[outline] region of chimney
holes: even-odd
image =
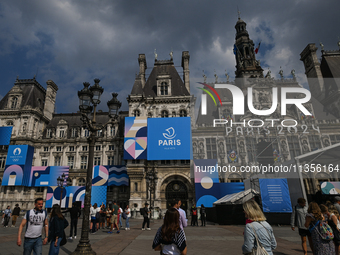
[[[52,118],[52,116],[55,111],[56,94],[58,90],[58,86],[51,80],[49,80],[45,83],[47,84],[47,88],[46,92],[44,108],[44,116],[48,118],[50,121]]]
[[[189,66],[189,60],[190,58],[189,51],[183,51],[182,54],[182,63],[181,65],[183,69],[183,79],[185,86],[189,93],[190,93],[190,82],[189,73],[190,75]]]
[[[141,78],[142,88],[144,88],[146,80],[145,79],[145,71],[147,68],[146,59],[145,54],[139,54],[138,60],[140,69],[139,72],[139,77]]]

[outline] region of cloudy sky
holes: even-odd
[[[74,1],[60,0],[56,1],[34,0],[27,1],[5,0],[0,2],[0,61],[1,65],[0,78],[0,99],[4,96],[13,85],[17,76],[21,79],[30,79],[35,75],[38,82],[46,88],[46,80],[52,79],[59,87],[56,112],[61,113],[78,111],[77,91],[81,89],[84,81],[93,82],[93,78],[99,78],[104,89],[101,108],[106,111],[106,103],[111,97],[110,92],[119,92],[119,98],[123,103],[122,109],[127,110],[126,98],[131,90],[138,69],[138,54],[142,53],[146,54],[148,68],[146,74],[150,74],[154,61],[154,49],[157,49],[158,59],[169,59],[169,52],[173,49],[175,65],[181,73],[181,52],[188,50],[190,54],[190,66],[191,92],[198,96],[199,92],[195,85],[197,81],[202,81],[202,69],[213,82],[214,69],[219,77],[219,81],[226,81],[225,72],[233,79],[235,68],[235,59],[232,51],[235,38],[235,24],[237,20],[237,7],[240,11],[242,19],[247,23],[247,29],[256,46],[262,40],[260,51],[257,55],[265,72],[269,69],[277,77],[281,65],[285,77],[290,78],[290,71],[294,69],[301,84],[305,84],[304,69],[299,55],[308,43],[316,43],[319,48],[320,40],[325,46],[325,50],[336,50],[340,34],[340,1],[334,0],[320,1],[316,0],[256,1],[214,1],[192,0],[156,1],[124,0],[106,1],[84,0]]]

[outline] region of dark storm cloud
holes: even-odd
[[[294,68],[300,82],[305,83],[304,70],[299,54],[308,43],[318,43],[322,41],[326,49],[337,49],[338,34],[340,36],[338,11],[340,4],[336,1],[236,1],[143,1],[1,1],[0,6],[0,50],[2,71],[1,78],[7,85],[0,88],[0,94],[5,95],[18,74],[22,78],[31,78],[38,72],[37,80],[45,87],[45,80],[53,79],[60,88],[57,97],[57,112],[74,112],[78,109],[77,90],[81,90],[83,81],[93,82],[94,77],[100,78],[105,91],[101,108],[105,110],[106,106],[105,102],[110,99],[110,92],[117,91],[124,108],[127,109],[126,96],[130,93],[138,67],[138,53],[146,53],[148,67],[147,74],[151,72],[154,59],[153,51],[157,49],[158,59],[169,59],[169,53],[173,48],[175,65],[181,66],[181,51],[190,50],[190,72],[192,93],[199,95],[194,82],[202,81],[202,69],[212,81],[215,71],[219,77],[219,81],[225,80],[225,72],[233,78],[235,69],[235,59],[232,51],[235,37],[235,24],[237,20],[237,4],[241,12],[241,17],[247,24],[247,29],[255,44],[262,40],[260,51],[257,57],[266,73],[268,67],[277,78],[280,65],[286,78],[290,76],[290,71]]]

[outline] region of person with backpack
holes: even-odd
[[[54,204],[51,211],[49,223],[49,228],[48,241],[51,241],[49,252],[49,255],[58,255],[60,246],[61,246],[66,243],[66,237],[64,229],[69,225],[68,221],[64,217],[61,212],[60,207],[58,204]]]
[[[301,238],[303,253],[304,251],[304,255],[307,255],[307,241],[306,239],[308,238],[309,245],[312,251],[313,251],[313,245],[310,231],[304,226],[305,222],[305,220],[308,208],[306,204],[306,200],[303,198],[298,198],[297,203],[297,205],[293,208],[291,216],[291,228],[294,232],[295,230],[295,226],[299,227],[298,228],[298,232]]]
[[[24,255],[30,255],[32,251],[37,255],[42,255],[42,245],[47,244],[48,240],[48,226],[47,215],[46,211],[42,209],[43,207],[43,198],[36,198],[35,201],[35,208],[27,211],[20,225],[18,230],[17,245],[20,246],[22,245],[21,235],[24,227],[26,224],[26,229],[24,243]],[[44,226],[45,232],[46,237],[42,240],[42,230]]]
[[[266,222],[266,218],[258,204],[253,200],[249,200],[243,204],[243,208],[245,215],[245,217],[251,221],[250,223],[246,224],[244,232],[244,243],[242,247],[243,254],[264,254],[273,255],[272,249],[273,250],[276,248],[277,244],[273,231],[272,227]],[[254,253],[253,249],[254,249],[259,253]]]
[[[197,221],[198,217],[198,211],[196,205],[194,204],[191,209],[191,215],[192,217],[191,222],[191,226],[195,226],[197,225],[198,227],[198,219]]]
[[[327,221],[328,224],[332,229],[334,237],[333,240],[335,247],[335,254],[338,255],[339,255],[340,234],[339,230],[340,228],[340,223],[338,217],[332,212],[331,208],[329,208],[325,205],[321,204],[320,207],[321,212]],[[334,210],[337,212],[336,208],[334,207]],[[333,208],[333,205],[331,205],[332,206]]]
[[[165,215],[163,224],[158,230],[155,236],[152,247],[156,251],[161,251],[161,254],[186,255],[187,253],[187,248],[185,235],[184,231],[180,226],[180,219],[179,221],[180,215],[179,210],[175,208],[171,208],[167,210]]]
[[[149,205],[146,201],[145,206],[145,207],[140,210],[142,211],[140,211],[144,219],[143,222],[142,226],[142,230],[145,230],[145,223],[147,226],[147,230],[151,230],[150,228],[150,224],[149,215],[151,212],[149,208],[148,207]]]
[[[326,219],[322,214],[320,208],[317,203],[311,201],[308,208],[308,212],[306,216],[305,227],[310,229],[313,245],[313,255],[324,255],[335,254],[335,248],[333,240],[332,242],[333,237],[333,233],[329,231],[330,228],[328,224],[326,224]]]
[[[204,205],[202,203],[201,205],[200,213],[201,217],[201,227],[206,226],[206,209]]]
[[[8,225],[12,212],[9,205],[8,207],[7,205],[7,207],[4,212],[2,218],[3,216],[4,222],[4,227],[8,227]]]

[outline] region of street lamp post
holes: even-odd
[[[84,87],[81,91],[78,91],[79,103],[79,108],[82,115],[81,119],[83,123],[83,127],[87,128],[91,134],[88,138],[89,147],[88,162],[86,182],[86,188],[84,204],[84,210],[82,226],[81,238],[78,244],[76,250],[71,254],[96,254],[92,249],[90,244],[89,237],[89,219],[91,200],[92,176],[93,167],[94,147],[97,139],[96,135],[97,131],[102,130],[109,124],[113,123],[117,120],[118,116],[118,112],[121,106],[121,102],[117,100],[118,93],[112,93],[112,99],[109,101],[107,103],[109,110],[109,114],[110,120],[106,124],[102,125],[96,125],[96,108],[99,103],[100,105],[100,97],[104,90],[99,84],[100,80],[98,79],[94,79],[95,84],[89,88],[90,83],[86,82],[83,83]],[[93,114],[92,119],[90,118],[91,113]]]
[[[60,188],[61,188],[60,203],[60,207],[61,209],[62,202],[62,198],[64,186],[65,174],[63,173],[61,177],[60,175],[57,179],[57,183]]]

